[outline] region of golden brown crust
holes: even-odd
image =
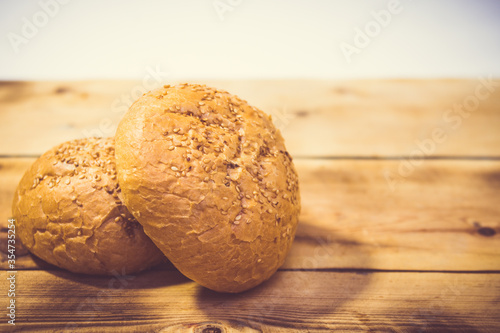
[[[213,290],[227,292],[239,292],[253,287],[270,277],[282,264],[294,238],[300,207],[300,201],[297,175],[280,133],[273,125],[269,116],[229,93],[199,85],[182,84],[174,87],[169,86],[147,93],[134,103],[118,127],[116,138],[116,150],[118,177],[127,207],[143,226],[146,233],[180,271],[190,278]]]
[[[16,228],[18,237],[33,254],[50,263],[74,272],[90,274],[129,274],[143,270],[161,262],[164,256],[144,233],[142,227],[133,217],[119,199],[120,189],[116,180],[113,139],[92,139],[73,140],[56,146],[38,158],[25,174],[19,184],[13,200],[13,215],[16,220]]]

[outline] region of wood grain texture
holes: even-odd
[[[0,158],[0,226],[4,227],[7,223],[7,221],[11,216],[11,209],[13,198],[13,196],[18,184],[25,172],[36,159],[34,158]]]
[[[500,274],[399,273],[299,272],[279,272],[261,286],[241,294],[222,294],[210,291],[190,281],[177,272],[152,271],[133,276],[107,278],[83,276],[60,271],[22,271],[17,273],[17,327],[25,331],[136,332],[209,332],[206,327],[219,328],[221,332],[321,332],[337,330],[346,331],[405,332],[494,332],[500,330],[498,302],[500,297]],[[5,272],[1,273],[0,290],[7,290]],[[6,324],[2,322],[2,331],[6,331]]]
[[[500,206],[497,201],[500,196],[500,161],[446,161],[426,160],[407,177],[395,178],[394,184],[388,183],[383,173],[388,170],[396,170],[403,161],[321,160],[298,160],[297,165],[301,182],[302,200],[302,210],[296,241],[285,267],[307,267],[311,268],[342,267],[383,269],[438,270],[500,270]]]
[[[500,156],[500,80],[485,84],[479,80],[391,80],[323,81],[314,80],[260,81],[200,81],[207,84],[227,90],[243,98],[272,115],[277,126],[282,129],[289,150],[293,156],[406,156],[423,154],[428,155],[461,156]],[[129,105],[145,90],[140,81],[86,81],[80,82],[6,82],[0,83],[0,122],[2,126],[0,133],[0,155],[38,155],[62,141],[93,135],[112,136],[117,124]],[[436,129],[444,131],[436,142],[433,134]],[[455,106],[466,111],[453,111]]]
[[[284,266],[267,282],[250,291],[236,295],[220,294],[207,290],[185,278],[172,266],[164,265],[135,276],[95,277],[69,273],[17,250],[16,299],[17,331],[40,332],[191,332],[195,333],[372,331],[377,332],[500,332],[500,130],[500,80],[485,85],[479,80],[468,80],[254,81],[205,81],[210,85],[235,93],[272,115],[284,135],[299,172],[303,208],[295,242]],[[142,93],[141,81],[89,81],[85,82],[0,82],[0,206],[0,248],[4,250],[13,193],[24,172],[35,159],[18,157],[40,154],[60,142],[90,135],[111,136],[126,107]],[[6,309],[8,298],[6,254],[1,251],[0,278],[0,306]],[[1,314],[0,331],[12,331]],[[448,109],[461,106],[470,111],[448,113]]]
[[[500,161],[427,160],[420,165],[407,177],[398,176],[388,182],[383,173],[388,170],[396,174],[399,166],[405,160],[318,160],[296,159],[296,164],[301,184],[302,212],[295,242],[283,268],[292,269],[358,268],[363,269],[459,271],[500,270],[500,206],[497,201],[500,196]],[[0,199],[0,218],[4,224],[10,215],[10,204],[17,182],[34,159],[4,158],[0,160]],[[19,268],[33,268],[41,265],[28,257],[19,263]],[[5,260],[0,267],[6,268]]]

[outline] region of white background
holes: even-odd
[[[389,23],[384,27],[375,21],[372,12],[387,10],[389,1],[265,0],[202,0],[182,1],[154,0],[140,1],[70,0],[54,9],[53,18],[44,13],[40,3],[54,3],[58,0],[16,1],[0,0],[0,80],[143,78],[146,68],[159,67],[173,78],[187,79],[204,78],[329,78],[416,77],[457,77],[500,76],[500,1],[474,0],[400,0],[400,13],[391,15]],[[353,54],[349,63],[340,48],[341,43],[355,44],[356,28],[363,29],[371,24],[372,29],[377,23],[380,30],[358,54]],[[37,31],[26,38],[26,24],[38,24]],[[13,36],[25,38],[21,44],[13,45]],[[222,12],[215,9],[226,4],[232,9]],[[44,15],[49,19],[43,22]]]

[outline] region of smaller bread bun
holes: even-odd
[[[91,138],[66,142],[55,147],[44,154],[28,169],[19,184],[14,197],[12,210],[16,223],[17,236],[30,252],[53,265],[78,273],[105,275],[134,273],[148,268],[161,262],[164,256],[144,233],[142,227],[129,212],[120,199],[120,189],[116,180],[114,152],[114,142],[112,138],[102,139]]]

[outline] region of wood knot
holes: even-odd
[[[298,110],[300,111],[296,111],[295,114],[298,117],[307,117],[309,114],[309,112],[304,110]]]
[[[202,333],[222,333],[221,329],[216,327],[211,327],[203,329]]]
[[[70,92],[70,89],[67,87],[58,87],[55,91],[56,94],[62,94]]]
[[[203,324],[203,325],[196,327],[193,333],[225,333],[226,331],[224,328],[217,324]]]
[[[495,235],[496,233],[497,232],[493,229],[489,227],[481,227],[477,230],[479,234],[486,237],[490,237]]]
[[[203,333],[227,333],[231,332],[262,333],[261,329],[257,329],[243,325],[241,323],[230,321],[223,321],[219,322],[214,322],[192,323],[178,324],[171,326],[165,327],[157,333],[175,333],[180,332]]]

